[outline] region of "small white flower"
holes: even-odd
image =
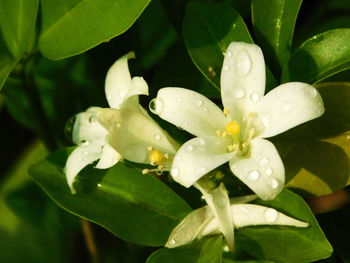
[[[105,86],[105,92],[110,108],[104,109],[96,107],[91,107],[86,111],[76,115],[72,134],[73,142],[79,145],[71,154],[67,160],[65,170],[68,184],[73,194],[77,191],[72,187],[76,176],[85,166],[99,160],[95,168],[104,169],[111,167],[117,163],[122,157],[131,161],[138,162],[145,162],[149,159],[154,159],[154,164],[170,166],[170,158],[173,158],[177,148],[176,145],[166,133],[148,116],[146,112],[139,104],[138,95],[148,95],[148,85],[142,77],[135,77],[131,78],[128,66],[128,59],[135,57],[134,53],[130,52],[116,61],[109,70],[106,77]],[[150,145],[152,149],[148,152]]]
[[[175,157],[171,170],[171,174],[174,180],[186,187],[194,185],[205,195],[216,196],[220,199],[225,199],[225,205],[220,206],[220,202],[208,202],[218,220],[230,248],[233,249],[233,232],[230,220],[231,216],[226,189],[210,193],[197,181],[203,176],[224,163],[229,162],[231,171],[263,200],[273,199],[282,190],[285,180],[285,173],[283,164],[277,151],[273,144],[263,138],[272,137],[302,123],[318,117],[324,113],[323,101],[316,89],[307,83],[294,82],[282,84],[265,95],[265,65],[262,51],[257,45],[240,42],[232,42],[226,51],[221,74],[221,95],[224,111],[204,96],[196,92],[181,88],[164,88],[159,91],[157,97],[150,104],[151,111],[167,121],[189,132],[197,137],[188,141],[180,148]]]
[[[212,211],[208,206],[206,206],[195,210],[188,214],[173,230],[165,246],[169,248],[172,248],[188,244],[197,239],[199,239],[205,236],[220,234],[220,227],[217,220]],[[248,226],[265,225],[281,225],[297,227],[308,227],[309,224],[285,215],[272,208],[251,204],[244,204],[231,199],[231,203],[230,208],[232,216],[232,223],[231,228],[236,229]]]

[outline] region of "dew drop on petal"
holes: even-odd
[[[271,175],[272,173],[273,172],[271,168],[266,168],[265,171],[266,176],[267,175]]]
[[[196,103],[197,106],[200,107],[202,106],[203,102],[202,100],[197,100]]]
[[[271,181],[271,185],[272,189],[276,189],[279,187],[279,183],[278,182],[274,177]]]
[[[240,210],[244,213],[248,213],[248,209],[243,206],[240,206]]]
[[[89,145],[91,143],[89,141],[85,141],[80,145],[84,147],[85,147]]]
[[[275,209],[269,208],[265,210],[264,215],[265,220],[269,223],[273,223],[276,222],[278,216],[278,212]]]
[[[226,71],[230,68],[229,67],[228,65],[224,65],[223,70]]]
[[[247,52],[243,50],[242,50],[238,52],[235,59],[236,72],[238,76],[242,77],[246,75],[250,72],[251,68],[251,60]]]
[[[176,241],[177,240],[173,239],[168,243],[171,245],[175,245]]]
[[[265,125],[271,122],[272,121],[272,117],[271,114],[268,113],[266,114],[262,117],[263,122]]]
[[[268,160],[267,158],[262,158],[260,161],[260,165],[263,166],[267,165],[269,161]]]
[[[160,140],[161,137],[160,134],[154,134],[153,138],[156,140]]]
[[[120,91],[120,97],[123,98],[125,97],[126,93],[125,91]]]
[[[84,151],[84,155],[88,155],[88,151]]]
[[[192,152],[194,147],[192,145],[188,145],[186,148],[187,153],[188,152]]]
[[[201,138],[200,139],[199,137],[198,142],[201,146],[205,145],[205,140]]]
[[[249,173],[248,177],[250,181],[254,182],[258,180],[260,176],[260,175],[259,171],[255,170],[254,170],[250,172]]]
[[[237,98],[243,98],[245,95],[245,91],[242,89],[237,89],[232,92],[234,97]]]
[[[226,54],[226,58],[227,56],[228,58],[232,56],[232,53],[231,52],[227,52]]]
[[[206,112],[207,110],[207,108],[203,108],[203,111]]]
[[[156,98],[152,100],[151,100],[149,104],[149,108],[152,113],[156,114],[160,114],[162,112],[163,108],[163,103],[160,99]]]
[[[292,107],[291,103],[287,102],[285,104],[284,103],[282,107],[285,112],[290,112],[292,108]]]
[[[177,178],[179,175],[179,169],[175,167],[170,170],[172,171],[170,171],[173,178]]]
[[[208,170],[204,167],[198,167],[196,170],[196,174],[198,175],[202,175],[206,173],[207,171]]]
[[[112,96],[108,94],[107,97],[108,101],[109,100],[113,97]]]
[[[251,94],[250,98],[253,102],[257,102],[259,99],[259,94],[256,92],[254,92],[252,93]]]
[[[177,98],[177,100],[179,103],[183,103],[181,102],[183,101],[181,97]]]

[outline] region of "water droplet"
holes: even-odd
[[[118,128],[122,127],[121,126],[121,123],[117,122],[119,123],[115,123],[115,127]]]
[[[179,169],[174,167],[174,168],[171,169],[171,174],[173,178],[177,178],[179,175]]]
[[[290,112],[291,111],[292,107],[291,103],[287,102],[286,102],[282,107],[285,112]]]
[[[97,184],[98,187],[102,187],[101,184]]]
[[[250,97],[253,102],[257,102],[258,101],[260,96],[259,95],[257,92],[253,92],[253,94],[252,92]]]
[[[259,171],[255,170],[254,170],[250,172],[249,173],[248,177],[250,181],[254,182],[258,180],[260,176],[260,175]]]
[[[156,98],[152,100],[151,100],[149,104],[149,107],[150,111],[154,113],[155,114],[160,114],[162,112],[163,108],[163,104],[161,100],[157,98]]]
[[[156,140],[160,140],[161,136],[160,134],[154,134],[153,138]]]
[[[85,147],[89,145],[91,143],[88,141],[83,141],[81,145],[81,146]]]
[[[203,146],[204,144],[205,146],[205,140],[201,138],[199,138],[198,141],[199,144]]]
[[[88,155],[88,151],[84,151],[84,155]]]
[[[269,161],[268,160],[267,158],[262,158],[260,161],[260,165],[263,166],[267,165]]]
[[[204,109],[203,107],[203,111],[206,112],[207,110],[206,106]]]
[[[266,125],[272,121],[272,117],[271,114],[268,113],[264,115],[262,119],[264,124]]]
[[[201,100],[197,100],[196,105],[199,107],[201,107],[203,103],[203,101]]]
[[[180,103],[182,103],[182,98],[178,97],[180,98],[177,98],[177,101]]]
[[[171,245],[175,245],[176,241],[177,240],[173,239],[168,243]]]
[[[245,213],[248,213],[248,209],[243,206],[239,206],[241,211]]]
[[[192,152],[193,150],[193,146],[192,145],[188,145],[186,148],[187,153],[188,152]]]
[[[314,36],[311,38],[316,39],[317,39],[317,36]]]
[[[235,65],[236,67],[236,72],[238,76],[242,77],[246,75],[250,72],[251,68],[251,60],[247,52],[243,50],[242,50],[238,52],[235,59],[236,63]]]
[[[225,65],[223,68],[224,71],[227,71],[229,69],[228,65]]]
[[[232,56],[232,53],[231,52],[227,52],[226,54],[226,58],[227,56],[228,58]],[[234,26],[235,26],[235,25],[234,24]]]
[[[271,175],[272,173],[273,172],[271,168],[266,168],[265,171],[266,176],[267,175]]]
[[[125,97],[126,93],[125,91],[120,91],[120,97],[123,98]]]
[[[206,173],[207,171],[208,170],[204,167],[200,167],[196,169],[196,174],[198,175],[202,175]]]
[[[278,214],[278,213],[275,209],[269,208],[265,210],[264,215],[265,220],[269,223],[273,223],[277,220]]]
[[[113,97],[111,95],[107,95],[107,99],[109,100]]]
[[[188,125],[188,121],[186,120],[183,121],[183,126],[186,127]]]
[[[279,183],[278,182],[274,177],[271,181],[271,185],[272,189],[276,189],[279,187]]]
[[[237,98],[243,98],[245,95],[245,91],[242,89],[235,89],[234,91],[233,89],[233,93],[232,91],[234,97]]]
[[[205,200],[205,196],[203,194],[201,197],[201,200]]]

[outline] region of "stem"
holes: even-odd
[[[91,223],[83,219],[81,219],[81,223],[84,236],[88,250],[91,260],[92,263],[98,263],[102,262],[100,260],[98,251],[96,243],[94,236],[92,227]]]
[[[55,150],[57,147],[54,137],[51,132],[50,126],[43,107],[40,97],[40,95],[35,85],[32,74],[27,75],[23,69],[21,72],[21,76],[23,83],[24,89],[27,95],[31,105],[34,114],[33,115],[36,130],[39,136],[43,141],[48,149],[51,151]]]

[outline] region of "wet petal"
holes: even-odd
[[[321,96],[315,88],[308,84],[299,82],[290,82],[279,86],[268,93],[256,106],[254,110],[257,114],[259,119],[265,127],[262,133],[259,137],[265,138],[279,134],[289,129],[320,116],[324,113],[324,105]]]
[[[98,121],[107,129],[109,133],[106,139],[109,144],[127,160],[139,163],[149,163],[149,152],[148,148],[151,146],[164,154],[167,153],[170,157],[175,155],[177,146],[167,134],[158,124],[151,119],[140,112],[127,109],[121,109],[119,110],[106,108],[98,111]]]
[[[250,107],[259,101],[264,94],[265,86],[265,64],[263,54],[261,50],[257,45],[240,42],[232,42],[226,51],[221,74],[221,96],[224,107],[230,110],[232,115],[236,112],[242,112],[244,116],[247,114]]]
[[[66,163],[65,170],[67,181],[72,193],[77,193],[73,186],[75,178],[82,169],[100,158],[102,151],[102,147],[105,143],[104,138],[101,138],[90,143],[87,142],[79,146],[72,152],[68,158]]]
[[[208,205],[211,209],[218,223],[220,229],[224,236],[230,251],[234,252],[234,232],[232,216],[229,197],[228,198],[228,193],[223,183],[220,184],[220,186],[213,190],[208,190],[199,183],[198,181],[195,185],[196,188],[199,189],[204,196],[206,201]]]
[[[135,58],[134,52],[129,52],[129,53],[120,58],[112,65],[107,73],[105,84],[105,91],[108,102],[110,107],[118,109],[122,106],[123,103],[127,101],[128,98],[133,96],[143,94],[148,95],[148,86],[142,77],[134,77],[132,80],[131,78],[128,66],[128,59]]]
[[[96,166],[96,168],[101,169],[106,169],[111,167],[115,165],[122,157],[118,152],[107,143],[103,146],[103,147],[101,156],[99,161]]]
[[[285,174],[284,167],[277,150],[271,142],[263,139],[255,138],[250,143],[250,152],[243,156],[237,154],[230,162],[230,167],[231,171],[263,200],[269,200],[275,198],[283,188],[285,180]]]
[[[80,144],[87,141],[90,142],[96,139],[103,137],[107,134],[107,132],[100,124],[97,120],[96,114],[98,109],[100,108],[97,107],[92,107],[88,109],[85,112],[79,113],[75,116],[75,120],[73,128],[72,137],[73,142],[76,144]]]
[[[150,108],[153,113],[158,114],[163,119],[183,129],[196,136],[213,136],[218,129],[223,129],[226,122],[226,119],[223,113],[217,105],[202,95],[194,91],[181,88],[163,88],[158,91],[157,98],[151,101]]]
[[[235,152],[227,153],[227,142],[219,137],[207,136],[192,139],[183,144],[176,154],[172,165],[171,174],[173,179],[185,187],[189,187],[204,175],[233,158]]]

